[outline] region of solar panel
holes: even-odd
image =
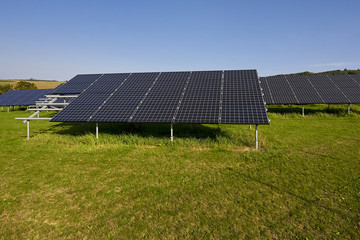
[[[325,103],[330,104],[334,104],[349,103],[349,101],[343,94],[330,79],[327,75],[309,75],[308,78],[317,90],[323,99]]]
[[[203,72],[192,72],[188,85],[183,98],[180,105],[179,109],[175,117],[175,122],[186,123],[219,123],[219,108],[221,89],[222,77],[223,71],[205,71]]]
[[[192,74],[189,72],[165,72],[161,74],[149,93],[144,100],[140,106],[138,111],[134,115],[132,119],[133,122],[172,122],[182,94],[186,85],[187,81]]]
[[[271,91],[270,90],[267,79],[266,77],[262,77],[261,79],[260,77],[260,81],[262,90],[264,96],[263,97],[266,104],[273,104],[274,102]]]
[[[78,94],[80,93],[92,84],[97,79],[103,75],[101,74],[82,74],[76,76],[70,80],[66,83],[59,86],[51,93],[53,94]]]
[[[350,74],[352,75],[348,75],[348,76],[360,85],[360,74]]]
[[[229,124],[232,123],[239,123],[239,122],[251,124],[268,124],[269,121],[267,116],[263,98],[260,87],[258,76],[256,70],[248,70],[246,71],[224,71],[224,77],[223,92],[221,109],[221,117],[220,122]]]
[[[103,106],[95,113],[91,119],[91,121],[102,122],[130,122],[132,119],[132,115],[135,114],[138,109],[138,106],[156,80],[160,73],[135,73],[130,75],[125,83],[115,92],[113,94]]]
[[[320,95],[313,85],[306,76],[287,76],[288,81],[297,97],[299,103],[306,104],[319,103],[323,103],[325,102]]]
[[[334,76],[326,75],[309,75],[305,76],[278,76],[261,78],[261,85],[264,90],[264,97],[268,105],[269,104],[333,104],[360,103],[360,75],[338,75]]]
[[[99,78],[98,76],[96,83],[95,81],[83,94],[81,94],[74,100],[75,104],[71,104],[66,107],[66,111],[62,111],[57,114],[53,119],[55,122],[57,118],[62,120],[60,121],[82,121],[80,122],[88,121],[91,117],[107,99],[107,98],[111,96],[111,93],[125,81],[129,74],[107,74]]]
[[[116,122],[147,122],[202,123],[227,123],[250,124],[269,124],[256,70],[243,71],[237,70],[235,71],[207,71],[185,72],[163,72],[120,74],[105,74],[97,78],[81,95],[54,117],[51,121],[57,122],[66,121]]]
[[[336,86],[343,94],[349,101],[349,103],[360,103],[360,84],[358,83],[348,75],[336,75],[334,76],[328,76],[331,80]]]
[[[289,83],[288,79],[284,76],[274,76],[272,77],[268,77],[266,78],[268,86],[269,86],[274,103],[279,104],[298,104],[299,102],[294,92]]]
[[[32,90],[12,90],[7,92],[0,96],[0,106],[24,106],[35,105],[36,101],[40,99],[41,98],[45,97],[45,95],[49,93],[54,89],[36,89]]]

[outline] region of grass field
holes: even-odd
[[[64,82],[52,81],[28,81],[26,82],[34,83],[37,87],[39,89],[49,89],[57,87],[60,84]],[[18,80],[6,81],[8,80],[0,80],[0,85],[11,84],[11,85],[15,85]]]
[[[28,112],[0,112],[1,127],[0,132],[0,239],[32,238],[49,239],[60,238],[117,239],[140,238],[191,239],[195,238],[238,239],[360,239],[360,106],[352,106],[352,114],[347,117],[346,106],[332,106],[329,110],[322,105],[306,107],[306,116],[302,118],[300,107],[270,106],[269,116],[272,123],[268,126],[259,126],[260,150],[254,151],[254,128],[236,125],[174,125],[175,139],[173,145],[169,139],[170,126],[166,124],[99,124],[100,133],[97,141],[94,136],[95,124],[69,124],[31,121],[31,139],[26,141],[26,125],[19,121],[14,121],[14,117],[29,116]]]

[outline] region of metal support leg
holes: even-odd
[[[256,123],[256,130],[255,137],[256,149],[258,149],[258,126]]]
[[[170,138],[172,143],[173,141],[173,124],[171,124],[171,137]]]
[[[98,139],[98,123],[96,123],[96,139]]]
[[[348,104],[348,115],[350,115],[350,104]]]
[[[29,125],[30,121],[27,121],[27,139],[31,138],[30,137],[30,123]]]
[[[9,113],[9,108],[8,106],[7,112]]]
[[[304,106],[302,106],[302,116],[304,116]]]
[[[249,126],[249,129],[252,129],[251,123]]]

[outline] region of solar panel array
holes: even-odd
[[[266,104],[341,104],[360,103],[360,75],[337,75],[333,76],[329,75],[309,75],[305,76],[280,76],[264,77],[260,78],[262,88],[264,93],[264,97]]]
[[[0,95],[0,106],[24,106],[35,105],[35,102],[39,100],[40,98],[44,98],[46,94],[47,94],[53,91],[55,89],[36,89],[32,90],[12,90]]]
[[[210,71],[176,72],[127,73],[86,75],[87,79],[93,80],[77,98],[54,117],[51,121],[56,122],[74,122],[78,121],[101,122],[152,122],[175,123],[217,123],[250,124],[270,124],[266,111],[256,70],[234,70],[232,71]],[[71,83],[77,76],[67,83]]]

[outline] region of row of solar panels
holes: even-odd
[[[44,98],[46,94],[52,93],[51,92],[55,89],[35,89],[33,90],[11,90],[1,95],[0,96],[0,106],[24,106],[35,105],[36,101],[37,101],[41,98]]]
[[[55,90],[55,94],[67,94],[82,93],[74,101],[54,117],[51,121],[58,122],[88,121],[93,122],[156,122],[179,123],[207,123],[268,124],[269,120],[266,111],[256,70],[232,70],[228,71],[167,72],[133,73],[78,75],[61,87]]]
[[[282,76],[264,77],[260,78],[261,84],[263,91],[266,104],[343,104],[360,103],[360,75],[338,75],[334,76],[326,75],[310,75],[308,76]]]
[[[62,111],[55,116],[52,121],[130,122],[172,122],[195,123],[226,123],[249,124],[268,124],[269,120],[265,110],[264,99],[267,104],[324,104],[360,103],[360,75],[345,75],[333,76],[323,75],[301,76],[284,76],[264,77],[260,78],[261,86],[260,86],[256,70],[234,70],[230,71],[164,72],[104,74],[94,74],[78,75],[65,84],[60,85],[56,89],[24,90],[10,91],[0,96],[0,106],[32,105],[46,94],[79,94],[81,95]],[[261,88],[263,89],[264,101],[262,97]]]

